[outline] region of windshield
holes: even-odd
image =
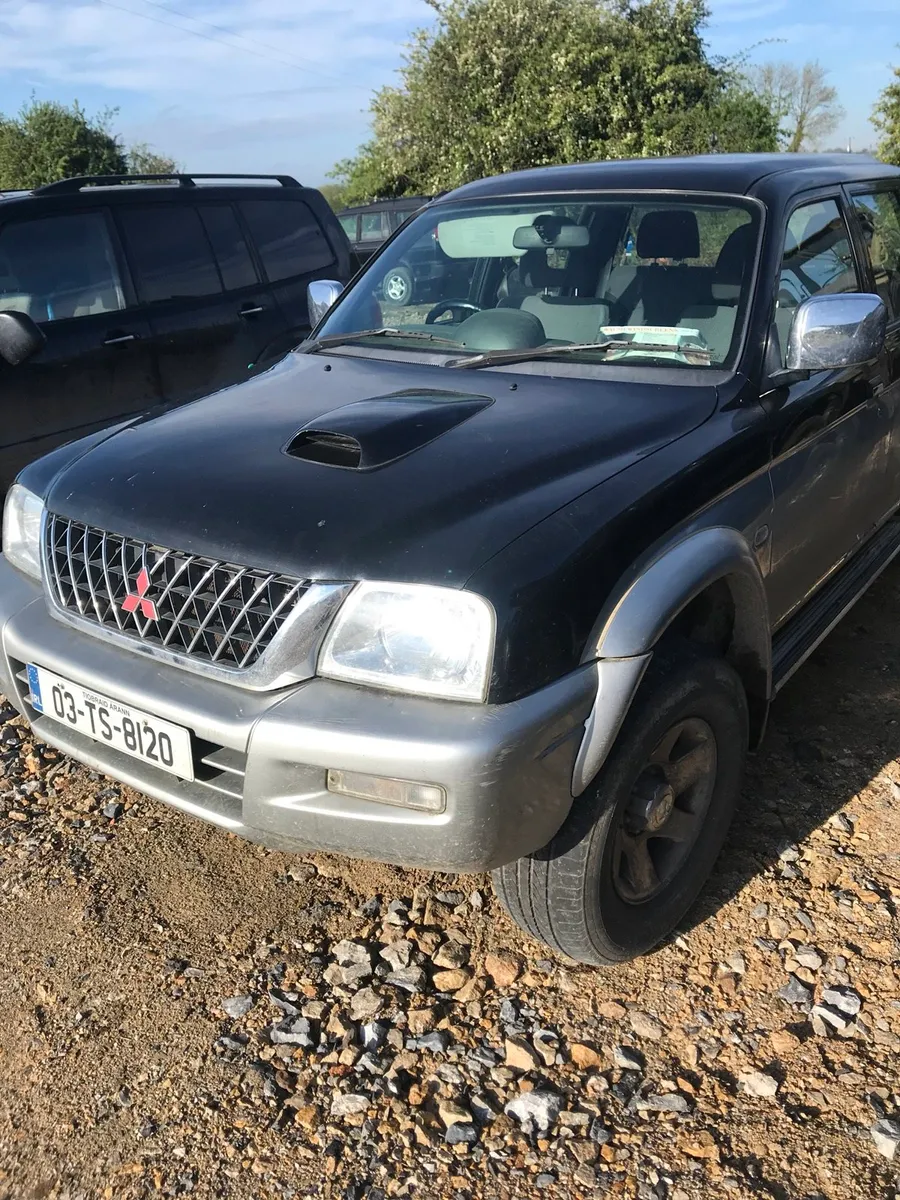
[[[383,349],[409,349],[437,355],[477,354],[482,365],[533,358],[553,360],[555,346],[566,359],[654,366],[727,367],[733,365],[741,343],[758,241],[758,206],[732,198],[704,199],[642,193],[633,197],[449,204],[423,211],[377,256],[318,332],[333,345],[341,340]]]

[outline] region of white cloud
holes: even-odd
[[[368,0],[345,0],[343,9],[330,9],[311,3],[286,3],[281,0],[220,0],[214,5],[188,5],[188,0],[176,0],[159,8],[147,0],[101,0],[90,3],[53,0],[0,0],[0,41],[6,62],[21,68],[40,71],[52,80],[145,90],[192,92],[216,95],[227,93],[234,79],[263,83],[291,80],[343,82],[350,89],[367,85],[366,69],[387,55],[396,60],[396,21],[407,27],[428,16],[422,0],[383,0],[375,20]]]
[[[423,0],[338,0],[333,7],[321,0],[0,0],[0,56],[21,82],[62,99],[100,94],[121,107],[120,124],[129,137],[141,136],[200,170],[215,156],[217,170],[229,140],[241,153],[230,169],[265,169],[280,138],[280,152],[303,158],[308,149],[319,178],[333,159],[348,153],[365,134],[368,103],[373,90],[392,81],[410,30],[434,18]]]

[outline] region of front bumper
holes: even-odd
[[[69,627],[50,616],[40,587],[0,558],[0,689],[31,722],[39,738],[83,762],[177,808],[273,848],[292,850],[320,849],[400,864],[453,872],[486,871],[540,849],[554,836],[571,808],[573,770],[598,688],[599,663],[589,664],[527,698],[506,705],[473,705],[391,694],[319,678],[272,692],[253,692],[192,674]],[[99,743],[32,709],[23,669],[33,662],[99,692],[192,730],[197,778],[188,783]],[[331,794],[325,787],[329,767],[444,786],[448,798],[445,812],[435,814]]]

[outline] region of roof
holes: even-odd
[[[763,179],[778,176],[793,178],[814,186],[822,175],[828,175],[822,182],[864,180],[879,176],[900,176],[900,169],[887,166],[862,154],[783,154],[717,154],[675,158],[645,158],[547,167],[495,176],[465,185],[442,197],[440,201],[555,192],[636,189],[665,189],[722,192],[743,194]]]

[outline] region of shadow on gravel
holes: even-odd
[[[713,915],[753,878],[775,865],[786,848],[800,843],[875,779],[885,766],[900,755],[900,562],[891,566],[788,683],[772,707],[766,740],[749,762],[742,798],[727,844],[710,881],[681,928],[682,933]],[[781,869],[790,878],[790,863],[782,863]]]

